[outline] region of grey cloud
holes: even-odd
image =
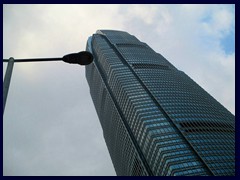
[[[84,67],[66,64],[62,62],[50,63],[15,64],[4,119],[3,167],[4,175],[116,175],[102,134],[102,130],[91,99],[84,72]],[[178,68],[183,71],[212,93],[214,97],[234,112],[234,76],[231,72],[235,65],[229,65],[227,71],[222,71],[225,66],[211,60],[210,51],[219,52],[218,47],[214,46],[215,38],[211,39],[212,45],[208,47],[212,49],[208,51],[198,31],[195,31],[198,26],[197,22],[191,19],[186,19],[185,11],[174,5],[168,6],[156,5],[157,9],[149,18],[153,18],[153,23],[144,23],[144,19],[140,19],[133,15],[129,18],[126,12],[131,11],[132,5],[108,5],[104,9],[102,5],[4,5],[3,12],[3,54],[5,59],[11,56],[16,58],[39,57],[60,57],[68,53],[80,51],[85,49],[87,38],[98,29],[119,29],[127,31],[150,45],[155,51],[160,53]],[[171,22],[167,22],[163,17],[163,11],[171,18]],[[222,58],[232,61],[236,56]],[[191,24],[185,26],[186,21]],[[204,8],[213,8],[208,5]],[[166,30],[159,31],[160,27]],[[4,63],[4,72],[7,67]],[[217,10],[219,6],[214,6]],[[220,6],[224,8],[229,6]]]

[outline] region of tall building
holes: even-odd
[[[86,77],[90,87],[90,92],[102,127],[105,140],[117,175],[142,176],[148,176],[213,175],[217,176],[228,175],[235,175],[235,117],[217,101],[188,76],[183,72],[176,68],[161,55],[152,50],[147,44],[140,41],[134,36],[122,31],[106,30],[99,30],[88,39],[87,46],[87,50],[93,53],[94,61],[91,65],[86,66]]]

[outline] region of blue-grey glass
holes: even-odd
[[[94,59],[93,63],[86,66],[86,77],[90,87],[90,92],[99,118],[102,126],[105,140],[117,175],[138,176],[172,176],[201,175],[213,175],[217,176],[226,175],[235,175],[235,117],[224,107],[189,77],[183,72],[176,68],[161,55],[152,50],[146,43],[141,42],[134,36],[122,31],[104,30],[99,30],[89,38],[86,49],[93,53]]]

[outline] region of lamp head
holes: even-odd
[[[78,53],[74,53],[63,56],[63,58],[62,58],[64,62],[82,65],[87,65],[91,63],[92,63],[93,59],[93,55],[90,52],[86,51],[82,51]]]

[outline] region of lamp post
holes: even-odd
[[[14,63],[25,62],[37,62],[56,61],[63,61],[72,64],[86,65],[90,64],[93,60],[93,56],[90,52],[86,51],[82,51],[78,53],[67,54],[61,58],[43,58],[25,59],[15,59],[11,57],[12,58],[7,59],[3,59],[3,62],[8,62],[7,68],[4,79],[3,86],[3,113],[4,115],[5,106],[7,98],[9,88],[12,74]]]

